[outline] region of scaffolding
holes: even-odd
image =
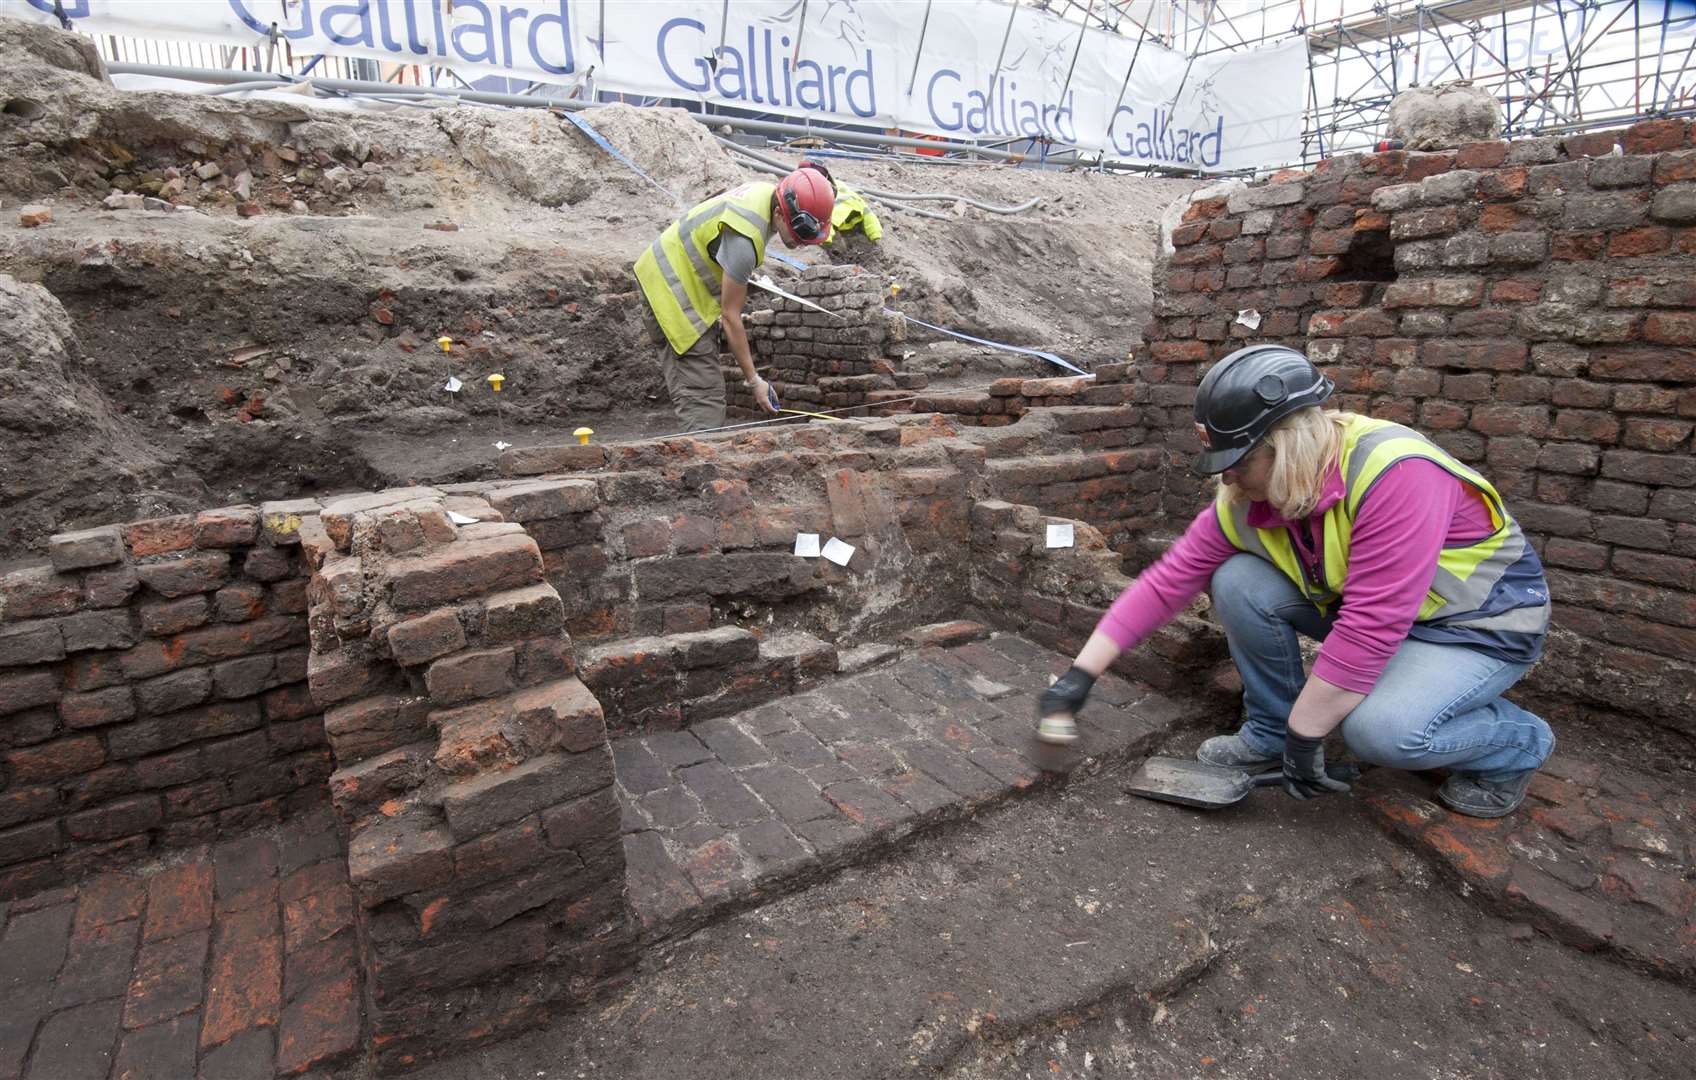
[[[1309,60],[1299,159],[1278,164],[1310,164],[1333,155],[1368,150],[1387,137],[1389,104],[1403,90],[1467,81],[1499,99],[1506,137],[1558,134],[1629,124],[1639,119],[1696,116],[1696,0],[1017,0],[1021,4],[1097,30],[1168,48],[1194,60],[1306,38]],[[109,63],[208,68],[470,89],[451,69],[297,54],[277,39],[255,48],[146,40],[91,34]],[[1182,171],[1118,163],[1041,140],[953,141],[937,153],[970,157],[986,148],[1017,151],[1048,167],[1101,166],[1124,171]],[[560,87],[508,82],[502,89],[519,94],[596,100],[592,83]],[[808,131],[828,141],[837,124],[810,119]]]
[[[1493,94],[1501,104],[1505,137],[1552,135],[1628,124],[1641,119],[1696,115],[1696,0],[1262,0],[1023,0],[1031,6],[1092,27],[1153,42],[1195,58],[1273,45],[1304,35],[1309,49],[1308,94],[1304,111],[1301,163],[1370,148],[1387,137],[1389,104],[1403,90],[1466,81]]]

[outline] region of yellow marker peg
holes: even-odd
[[[591,428],[585,426],[575,429],[573,433],[577,438],[580,445],[587,445],[593,432]]]
[[[442,336],[435,341],[444,353],[450,353],[453,345],[453,339],[449,336]]]
[[[497,373],[488,375],[487,380],[491,385],[494,392],[499,393],[502,389],[505,378],[503,374]]]

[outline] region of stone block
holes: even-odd
[[[258,508],[251,506],[234,506],[201,512],[195,517],[194,530],[195,545],[200,548],[234,548],[252,544],[259,535],[260,517]]]
[[[300,544],[300,532],[303,521],[318,514],[320,505],[312,498],[261,503],[260,510],[262,536],[272,547],[281,547]]]
[[[73,570],[105,566],[121,562],[126,554],[122,536],[117,526],[107,526],[93,529],[57,534],[49,538],[48,555],[53,568],[61,573]]]
[[[558,592],[550,585],[544,583],[498,593],[485,600],[485,620],[483,639],[487,644],[496,644],[558,632],[564,626],[564,608]]]
[[[327,706],[385,689],[393,680],[394,665],[374,657],[361,645],[349,644],[332,653],[313,652],[308,659],[308,680],[314,700],[321,706]]]
[[[81,591],[75,576],[56,574],[48,565],[15,571],[0,577],[0,620],[17,621],[73,613],[80,607]]]
[[[420,500],[439,500],[443,494],[439,489],[426,487],[407,487],[363,495],[334,499],[325,505],[319,515],[319,519],[336,548],[344,552],[351,549],[354,530],[354,520],[358,515]]]
[[[487,493],[488,503],[508,521],[524,522],[562,517],[594,510],[600,502],[597,486],[593,480],[563,480],[559,481],[535,481],[496,488]]]
[[[425,738],[430,734],[429,703],[425,697],[397,694],[382,694],[329,709],[324,718],[324,730],[339,763],[347,765]]]
[[[760,652],[759,639],[751,632],[740,627],[726,626],[700,632],[674,635],[659,640],[675,652],[678,668],[685,670],[707,667],[719,667],[757,658]]]
[[[464,631],[456,609],[445,608],[416,618],[395,624],[388,629],[388,645],[396,662],[405,666],[414,666],[463,649],[466,643]],[[544,585],[535,588],[543,588],[552,593],[552,588]]]
[[[0,625],[0,667],[23,666],[63,660],[67,652],[58,622],[46,620]]]
[[[190,550],[194,545],[194,518],[190,515],[177,515],[132,523],[122,527],[123,537],[132,554],[139,558]]]
[[[127,686],[116,686],[86,693],[65,695],[59,702],[59,713],[66,726],[75,729],[96,727],[132,719],[137,714],[133,691]]]
[[[500,453],[499,466],[502,476],[532,476],[553,473],[587,471],[601,468],[606,462],[606,448],[601,445],[570,445],[529,447],[510,447]]]
[[[469,776],[490,768],[514,765],[546,753],[562,750],[575,753],[593,749],[605,743],[606,734],[601,705],[577,679],[563,679],[497,699],[430,714],[430,723],[440,732],[435,765],[448,775]]]
[[[387,801],[401,797],[422,785],[428,774],[432,745],[426,741],[400,747],[341,768],[332,774],[329,781],[332,802],[343,821],[353,822],[365,818]]]
[[[579,753],[546,754],[505,771],[489,773],[451,785],[442,792],[443,806],[451,833],[456,840],[465,841],[543,809],[571,800],[610,784],[613,775],[611,753],[604,746]]]
[[[378,819],[354,835],[349,844],[348,863],[350,880],[363,907],[370,908],[394,898],[438,886],[451,879],[453,838],[445,828],[415,809],[391,819]]]
[[[408,610],[440,606],[472,596],[530,585],[542,580],[542,563],[539,548],[528,536],[506,535],[475,541],[462,541],[432,549],[422,554],[398,557],[389,564],[390,600],[397,609]]]
[[[515,653],[511,647],[466,651],[440,659],[431,664],[425,674],[425,683],[432,700],[439,705],[453,705],[498,695],[514,688]]]
[[[10,715],[37,706],[51,704],[60,699],[61,692],[58,680],[52,671],[39,671],[26,674],[0,675],[0,716]]]
[[[230,559],[228,552],[216,551],[198,553],[171,560],[137,566],[137,574],[143,584],[168,599],[215,591],[229,579]]]
[[[141,605],[139,610],[141,626],[144,633],[151,636],[170,636],[204,625],[211,616],[210,598],[205,593],[197,593],[177,600]]]
[[[838,652],[835,646],[802,631],[788,631],[769,635],[759,646],[759,657],[777,663],[801,680],[820,678],[837,671],[839,664]]]

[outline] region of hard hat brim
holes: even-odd
[[[1216,475],[1225,471],[1236,464],[1254,448],[1254,444],[1244,447],[1233,447],[1201,452],[1195,458],[1192,464],[1193,471],[1200,475]]]

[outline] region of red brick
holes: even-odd
[[[229,579],[230,563],[228,552],[209,551],[137,567],[137,573],[142,583],[166,598],[175,598],[217,590]]]
[[[1594,352],[1590,358],[1590,371],[1595,377],[1612,379],[1655,382],[1696,383],[1696,353],[1683,349],[1620,348]],[[1677,334],[1684,325],[1678,319],[1689,319],[1693,316],[1673,316],[1669,313],[1653,313],[1649,318],[1665,314],[1671,321],[1658,325],[1663,333]]]
[[[211,863],[203,861],[191,861],[168,867],[149,879],[147,916],[144,931],[144,940],[151,942],[174,937],[191,931],[208,929],[211,925],[213,905],[213,876]]]
[[[1513,204],[1502,203],[1485,205],[1481,208],[1478,221],[1479,228],[1488,233],[1498,233],[1518,230],[1535,221]]]
[[[348,976],[314,986],[291,1002],[283,1011],[278,1037],[277,1071],[284,1074],[299,1073],[333,1065],[352,1056],[359,1046],[360,1012],[354,976]]]
[[[1429,366],[1438,367],[1442,366],[1503,371],[1523,370],[1527,365],[1527,346],[1522,340],[1498,340],[1460,341],[1433,340],[1426,343],[1422,360]]]
[[[1626,154],[1645,154],[1678,149],[1686,145],[1686,122],[1680,119],[1643,120],[1626,129],[1619,137]]]
[[[1550,246],[1550,259],[1561,261],[1584,261],[1596,259],[1602,254],[1605,237],[1604,233],[1585,233],[1561,232],[1553,235]]]
[[[1618,418],[1613,413],[1593,411],[1564,409],[1556,413],[1552,433],[1556,438],[1581,440],[1610,445],[1617,442],[1621,426]]]
[[[388,641],[394,660],[404,666],[417,665],[464,648],[466,640],[457,609],[445,608],[419,617],[393,625],[388,632]]]
[[[1630,257],[1661,253],[1670,247],[1672,240],[1671,230],[1660,227],[1640,227],[1616,233],[1608,243],[1607,254],[1611,257]]]
[[[1646,317],[1643,328],[1643,337],[1651,342],[1684,346],[1696,345],[1696,314],[1690,313],[1652,312]]]
[[[1675,451],[1688,441],[1693,427],[1692,422],[1669,419],[1633,417],[1626,420],[1622,444],[1633,449],[1660,452]]]
[[[194,546],[194,530],[195,518],[190,515],[178,515],[134,523],[123,527],[124,540],[137,558],[187,550]]]
[[[389,568],[392,603],[401,610],[433,607],[478,594],[532,584],[542,579],[541,555],[534,540],[524,535],[504,535],[477,541],[463,541],[439,546],[421,555],[411,555],[391,560]]]
[[[87,773],[99,767],[107,759],[99,738],[91,735],[82,735],[12,751],[5,755],[11,784],[22,786],[41,781],[61,780]],[[6,684],[0,679],[0,692],[4,692]]]
[[[245,1031],[262,1025],[274,1025],[280,1020],[282,985],[282,946],[274,904],[220,915],[208,971],[207,992],[200,1041],[202,1049],[218,1045]]]
[[[200,512],[196,517],[194,528],[194,542],[197,547],[208,548],[232,548],[252,544],[257,537],[259,526],[259,514],[256,507],[246,506],[236,506]]]
[[[131,1029],[142,1028],[194,1010],[201,1005],[204,985],[203,974],[210,935],[205,929],[189,932],[164,941],[148,942],[140,951],[125,1000],[124,1027]]]
[[[1541,294],[1541,286],[1540,282],[1517,279],[1511,279],[1497,282],[1491,288],[1490,296],[1492,300],[1498,303],[1524,303],[1537,301]]]
[[[1459,169],[1493,169],[1504,162],[1508,148],[1507,142],[1491,142],[1466,143],[1455,151],[1455,167]]]

